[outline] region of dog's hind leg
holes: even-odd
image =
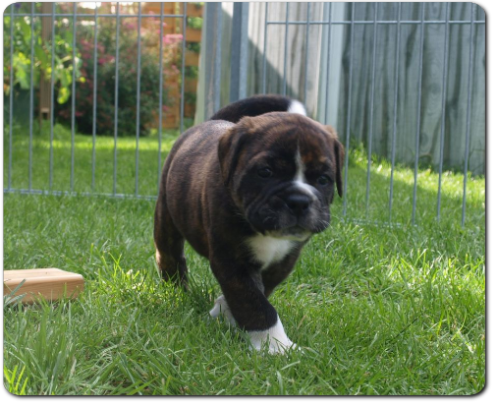
[[[186,261],[184,255],[184,239],[174,224],[171,216],[167,208],[165,194],[160,196],[155,209],[154,228],[154,239],[156,250],[156,261],[163,277],[167,281],[171,281],[187,289],[187,270]]]

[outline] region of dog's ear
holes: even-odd
[[[326,125],[325,127],[327,131],[330,135],[332,146],[332,150],[334,154],[335,162],[335,173],[337,190],[340,197],[342,197],[343,192],[342,171],[344,163],[344,159],[345,153],[343,145],[340,142],[337,134],[335,130],[332,126]]]
[[[235,126],[228,129],[221,137],[218,144],[218,158],[220,166],[222,178],[225,186],[229,186],[231,182],[237,166],[237,157],[240,151],[242,142],[241,141],[243,134],[239,126]]]

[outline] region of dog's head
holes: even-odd
[[[322,125],[304,116],[290,113],[270,113],[255,117],[246,117],[226,132],[219,141],[218,154],[223,180],[237,206],[254,230],[259,233],[287,239],[306,240],[311,234],[323,231],[329,224],[330,217],[329,208],[334,196],[335,185],[340,196],[342,196],[342,172],[344,149],[332,127]]]

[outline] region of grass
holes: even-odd
[[[52,189],[56,191],[66,191],[108,193],[114,193],[114,155],[116,159],[115,181],[117,194],[134,194],[137,175],[139,183],[138,195],[155,195],[157,191],[157,180],[159,171],[158,140],[157,133],[153,136],[140,138],[138,158],[135,153],[137,141],[134,137],[118,137],[116,151],[114,151],[114,138],[110,136],[97,137],[95,149],[95,170],[94,185],[92,185],[93,141],[91,136],[75,134],[74,139],[75,148],[71,150],[71,134],[69,130],[57,124],[54,129],[54,138],[52,143],[53,157]],[[29,133],[22,128],[13,126],[13,132],[24,136],[14,137],[12,152],[11,186],[17,189],[28,189],[30,185],[29,178],[30,168],[29,161],[31,148],[32,163],[31,168],[31,188],[37,190],[48,190],[50,186],[50,131],[48,123],[44,123],[41,131],[35,131],[31,144],[28,136],[23,135]],[[166,130],[163,134],[161,146],[161,165],[177,136],[177,131]],[[8,187],[8,130],[4,139],[4,186]],[[71,174],[73,170],[73,184],[71,189]]]
[[[27,394],[219,394],[230,395],[365,394],[438,395],[479,393],[485,384],[485,181],[481,178],[469,179],[465,228],[460,227],[463,177],[459,174],[443,173],[440,223],[436,221],[438,175],[426,170],[419,172],[416,226],[410,225],[412,206],[412,170],[396,166],[392,220],[402,225],[394,228],[381,222],[389,219],[388,202],[390,169],[387,162],[375,158],[372,168],[368,218],[380,223],[354,221],[364,219],[367,159],[361,150],[352,151],[347,200],[347,218],[341,218],[342,202],[338,197],[332,206],[333,225],[306,246],[292,276],[276,291],[271,300],[279,312],[289,337],[304,349],[281,357],[250,352],[241,332],[209,318],[207,313],[220,292],[205,260],[186,247],[192,285],[187,294],[161,281],[155,265],[152,235],[154,201],[101,197],[4,194],[4,268],[56,267],[80,273],[87,279],[84,293],[75,301],[64,300],[57,304],[42,302],[32,306],[10,305],[4,308],[4,380],[9,391]],[[157,137],[140,139],[139,194],[155,194],[157,182]],[[91,137],[76,135],[74,191],[91,191]],[[96,192],[112,192],[113,139],[99,137],[97,147]],[[134,138],[119,139],[118,193],[134,193]],[[54,189],[69,190],[70,136],[60,130],[54,150]],[[33,188],[48,187],[48,145],[46,135],[33,137]],[[12,188],[27,188],[28,139],[17,134],[13,143]],[[172,132],[163,138],[164,157],[175,138]],[[4,162],[7,167],[8,147],[6,143]]]

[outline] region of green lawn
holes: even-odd
[[[110,194],[114,192],[114,154],[116,158],[116,194],[135,194],[136,160],[138,159],[138,167],[139,195],[156,195],[158,175],[158,136],[140,137],[138,158],[136,156],[136,137],[118,137],[116,153],[114,153],[114,138],[110,136],[97,137],[95,151],[95,172],[93,192]],[[92,192],[93,144],[92,136],[75,135],[75,146],[72,152],[70,130],[56,124],[52,146],[52,190],[57,191],[71,191],[71,168],[73,160],[73,181],[72,192]],[[29,167],[30,147],[32,152],[31,188],[35,190],[48,190],[50,185],[50,130],[46,122],[41,134],[35,131],[31,145],[26,131],[13,127],[13,133],[19,133],[13,137],[11,187],[17,189],[29,189]],[[161,147],[161,160],[162,164],[178,133],[168,130],[163,132]],[[4,187],[8,187],[8,132],[4,137]]]
[[[390,169],[387,162],[376,159],[372,166],[369,219],[380,223],[356,221],[364,219],[367,158],[358,149],[352,153],[349,173],[347,219],[341,218],[342,202],[338,197],[332,206],[333,222],[327,231],[314,237],[303,253],[292,276],[276,291],[271,300],[280,315],[289,337],[304,349],[281,357],[250,352],[241,332],[209,318],[208,311],[221,291],[209,271],[209,263],[187,248],[192,288],[187,294],[160,281],[155,264],[152,234],[154,201],[100,197],[4,194],[4,268],[56,267],[83,274],[87,282],[85,291],[77,300],[23,307],[11,304],[4,309],[4,380],[12,392],[30,394],[344,394],[476,394],[485,386],[485,180],[479,177],[468,181],[466,228],[460,227],[463,177],[459,174],[444,173],[440,223],[436,221],[438,175],[423,169],[418,178],[417,226],[410,226],[413,178],[411,169],[398,167],[395,172],[392,220],[401,226],[387,227]],[[157,184],[157,136],[140,139],[139,172],[139,195],[155,195]],[[117,193],[135,193],[135,138],[123,138],[118,141]],[[54,150],[53,190],[70,190],[70,134],[58,128]],[[74,191],[91,192],[92,137],[76,135]],[[113,184],[113,138],[98,138],[95,192],[111,193]],[[33,138],[32,189],[48,189],[49,139],[46,132]],[[12,188],[28,188],[28,138],[16,133],[13,144]],[[174,133],[164,135],[162,161],[174,140]],[[7,183],[8,139],[4,137],[4,187]]]

